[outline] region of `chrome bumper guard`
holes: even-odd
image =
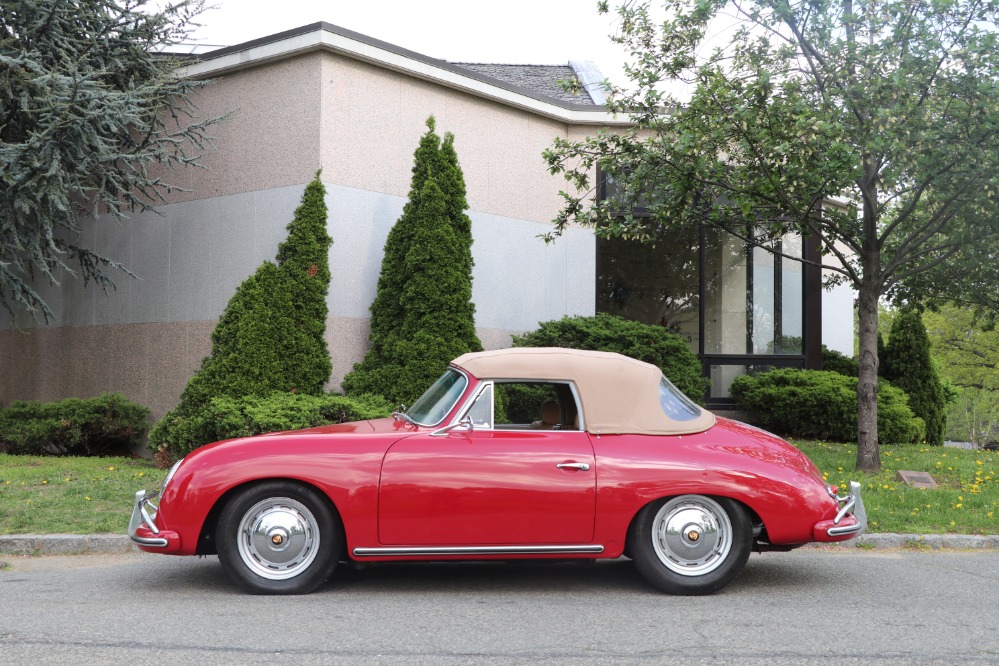
[[[151,501],[159,497],[159,490],[148,494],[145,490],[136,491],[133,511],[129,524],[128,533],[131,540],[141,545],[156,547],[166,547],[168,543],[167,539],[162,537],[144,537],[136,535],[138,529],[143,523],[154,534],[159,534],[160,531],[154,520],[159,508]]]
[[[836,501],[840,504],[840,508],[833,521],[835,526],[827,529],[827,534],[831,537],[848,535],[859,536],[866,531],[868,524],[868,518],[861,494],[861,486],[858,482],[850,481],[850,494],[842,496],[835,496]],[[846,515],[851,513],[857,520],[856,524],[844,526],[838,525]]]

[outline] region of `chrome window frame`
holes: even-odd
[[[455,417],[450,421],[448,425],[456,425],[466,416],[483,389],[484,385],[488,384],[494,387],[498,384],[541,384],[564,385],[569,387],[575,404],[579,423],[578,431],[582,432],[586,430],[582,404],[574,381],[554,379],[502,378],[504,379],[481,379],[475,390],[465,401]],[[493,388],[492,420],[493,426],[489,428],[477,428],[478,430],[495,431],[495,400],[496,392]],[[567,430],[563,432],[570,432],[573,430]]]

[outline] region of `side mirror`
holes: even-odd
[[[448,433],[458,428],[465,428],[468,432],[472,432],[474,429],[473,424],[470,417],[466,416],[458,422],[441,428],[430,433],[431,436],[444,436]]]

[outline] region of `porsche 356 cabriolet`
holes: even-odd
[[[715,416],[688,399],[665,378],[658,367],[613,353],[547,348],[516,348],[464,354],[410,408],[385,418],[224,441],[199,448],[174,465],[157,492],[138,491],[128,533],[142,551],[180,555],[216,554],[232,579],[248,592],[270,594],[309,593],[326,582],[340,562],[613,558],[628,556],[651,585],[670,594],[708,594],[734,580],[752,551],[786,551],[810,542],[839,542],[862,534],[868,523],[857,482],[843,495],[827,484],[810,460],[781,438],[747,425]]]

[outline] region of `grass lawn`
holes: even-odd
[[[868,512],[869,532],[886,532],[924,534],[956,533],[963,534],[999,534],[999,451],[976,451],[921,445],[881,447],[882,472],[876,475],[856,473],[856,444],[793,441],[816,465],[830,484],[838,486],[842,493],[852,479],[862,484],[864,502]],[[909,487],[897,479],[898,470],[929,472],[939,486],[934,489],[918,489]]]
[[[124,458],[57,457],[0,455],[0,534],[103,533],[122,533],[126,531],[136,490],[144,488],[155,489],[161,484],[166,471],[157,469],[152,461]]]
[[[846,488],[850,480],[861,482],[872,532],[991,534],[999,533],[999,452],[965,450],[923,446],[886,446],[881,449],[883,472],[875,476],[856,473],[856,446],[851,444],[794,441],[795,445],[812,459],[830,484]],[[46,533],[125,533],[136,489],[158,489],[165,474],[150,461],[121,458],[59,458],[0,454],[0,534]],[[897,470],[928,471],[940,485],[936,490],[913,489],[896,480]]]

